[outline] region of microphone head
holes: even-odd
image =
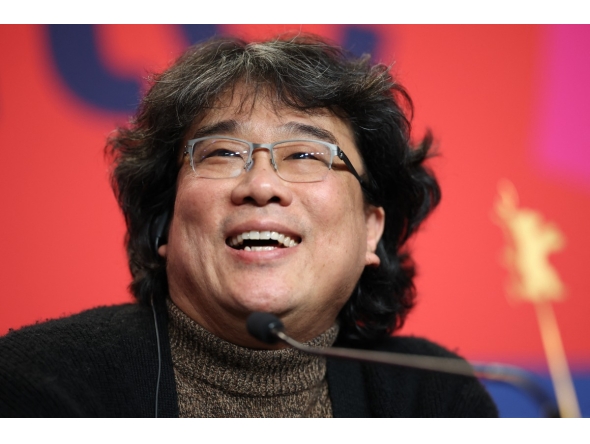
[[[254,312],[247,318],[247,330],[252,336],[262,342],[269,344],[277,343],[279,338],[274,334],[272,330],[275,329],[280,331],[284,330],[284,326],[280,319],[270,313]]]

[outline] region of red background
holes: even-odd
[[[578,372],[590,369],[588,274],[590,239],[586,225],[590,212],[590,165],[585,156],[589,149],[590,86],[575,75],[590,52],[590,27],[536,26],[403,26],[357,26],[354,30],[374,37],[374,59],[393,65],[393,71],[415,100],[415,137],[432,128],[441,154],[431,162],[443,189],[443,202],[411,244],[418,266],[418,304],[402,332],[429,337],[471,359],[500,361],[544,370],[544,355],[534,311],[530,303],[512,301],[506,294],[508,273],[500,261],[505,242],[501,229],[491,220],[498,182],[504,177],[512,181],[519,193],[521,205],[538,211],[557,225],[567,238],[566,248],[550,257],[567,288],[566,299],[554,305],[568,359]],[[0,182],[0,231],[3,235],[1,265],[0,334],[29,323],[74,313],[90,307],[131,301],[127,288],[130,279],[123,247],[124,224],[109,185],[107,164],[103,157],[104,142],[110,131],[128,119],[127,113],[106,110],[80,98],[59,73],[50,43],[48,26],[0,26]],[[110,25],[93,27],[99,59],[111,75],[143,81],[148,72],[165,68],[190,42],[177,25]],[[290,26],[231,26],[217,26],[217,31],[256,39],[294,28]],[[352,27],[319,25],[298,27],[343,43]],[[573,71],[554,71],[573,62]],[[566,148],[544,142],[560,140]]]

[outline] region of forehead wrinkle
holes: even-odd
[[[325,129],[315,126],[301,123],[297,122],[289,122],[281,126],[285,131],[296,136],[302,135],[329,142],[337,145],[337,140],[335,136],[329,131]]]
[[[315,126],[292,121],[276,128],[280,133],[284,133],[286,137],[308,137],[336,144],[338,143],[336,137],[328,130]],[[240,122],[234,119],[228,119],[198,128],[192,135],[190,139],[193,139],[215,135],[225,135],[234,136],[245,130],[249,126],[249,122]]]

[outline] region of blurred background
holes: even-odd
[[[127,290],[130,279],[123,245],[125,226],[109,184],[109,166],[102,155],[106,138],[113,129],[128,122],[148,84],[148,75],[165,69],[188,45],[214,35],[233,35],[252,40],[297,30],[319,34],[358,54],[371,53],[373,60],[385,63],[408,90],[415,103],[413,136],[417,141],[428,128],[434,133],[439,155],[430,162],[442,185],[443,202],[409,245],[418,265],[418,303],[400,334],[425,336],[473,361],[506,363],[526,368],[554,396],[539,323],[555,327],[568,361],[582,416],[590,417],[590,271],[590,236],[587,228],[590,206],[590,26],[441,25],[283,25],[0,25],[0,202],[4,252],[1,258],[0,336],[21,326],[99,306],[133,301]],[[505,417],[540,416],[539,408],[529,395],[500,383],[486,383]]]

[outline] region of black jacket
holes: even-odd
[[[155,417],[155,398],[158,369],[158,354],[153,312],[149,306],[128,304],[89,310],[77,315],[24,328],[0,338],[0,417]],[[489,417],[498,415],[495,405],[483,387],[476,379],[405,368],[328,360],[327,376],[334,417]],[[179,413],[172,361],[167,332],[167,315],[163,302],[157,308],[162,360],[162,370],[159,390],[158,417],[177,417]],[[426,340],[412,337],[392,337],[371,348],[397,352],[451,357],[456,355]]]

